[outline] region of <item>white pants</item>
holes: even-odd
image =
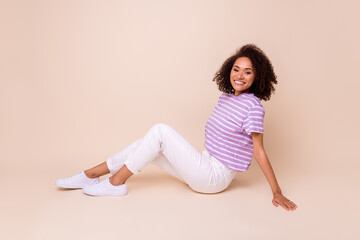
[[[225,190],[234,178],[236,172],[224,165],[214,157],[205,149],[201,154],[177,132],[172,128],[165,124],[155,124],[143,138],[136,141],[121,151],[108,158],[106,162],[111,173],[114,174],[125,164],[132,173],[137,174],[147,164],[152,162],[173,176],[186,183],[195,191],[203,193],[216,193]]]

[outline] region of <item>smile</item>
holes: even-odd
[[[235,82],[234,80],[235,84],[240,85],[244,85],[246,83],[242,81],[239,81],[235,80]]]

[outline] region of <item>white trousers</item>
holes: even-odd
[[[108,158],[106,162],[111,174],[115,173],[125,164],[132,173],[137,174],[147,164],[151,162],[155,164],[173,176],[186,183],[195,191],[203,193],[216,193],[225,190],[234,178],[236,172],[224,165],[214,157],[205,149],[201,154],[177,132],[172,128],[165,124],[155,124],[143,138],[136,141],[121,151]]]

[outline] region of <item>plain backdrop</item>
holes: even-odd
[[[359,75],[360,47],[358,1],[219,0],[203,1],[140,0],[136,1],[114,0],[32,0],[0,0],[0,185],[1,189],[0,224],[2,239],[192,239],[358,239],[359,191],[359,94],[360,80]],[[151,164],[142,173],[128,180],[129,194],[125,197],[109,197],[97,198],[86,196],[80,191],[62,191],[54,186],[56,178],[67,177],[101,162],[114,153],[143,136],[155,123],[165,123],[173,127],[200,151],[204,150],[204,127],[221,93],[212,79],[224,60],[246,43],[254,43],[264,50],[273,63],[279,82],[270,101],[262,102],[265,108],[265,147],[284,195],[294,201],[300,207],[293,213],[271,205],[272,194],[267,182],[255,160],[248,171],[238,174],[228,190],[219,194],[208,195],[196,193]]]

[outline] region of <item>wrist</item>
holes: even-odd
[[[282,195],[282,193],[280,189],[279,191],[273,192],[273,196]]]

